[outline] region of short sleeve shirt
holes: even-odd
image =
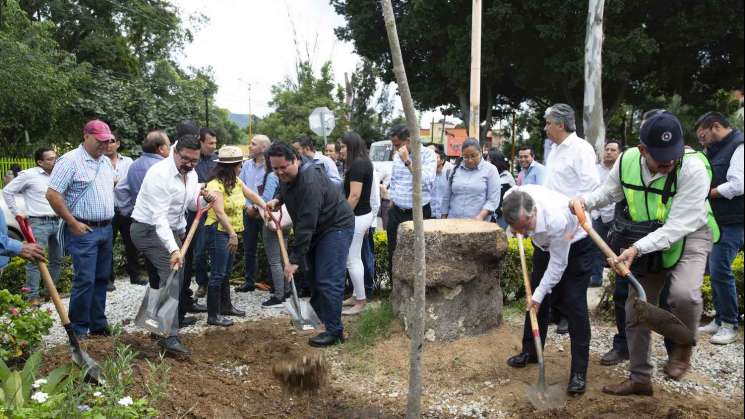
[[[364,159],[357,159],[351,163],[349,170],[344,178],[344,186],[345,194],[348,198],[350,191],[350,182],[358,182],[362,183],[362,189],[360,198],[354,210],[354,215],[358,216],[367,214],[371,211],[370,198],[373,176],[373,166],[370,160]]]
[[[242,232],[244,228],[243,221],[243,209],[245,205],[245,199],[242,188],[244,183],[239,178],[236,178],[236,184],[233,188],[230,194],[226,194],[224,184],[217,179],[214,179],[207,183],[206,189],[210,191],[222,193],[224,205],[224,210],[235,232]],[[218,231],[227,232],[219,223],[214,210],[210,209],[204,225],[218,224]]]

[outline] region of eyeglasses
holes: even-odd
[[[177,153],[177,154],[183,163],[187,163],[196,164],[199,162],[199,158],[194,159],[190,159],[186,157],[179,153]]]

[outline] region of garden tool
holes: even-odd
[[[302,300],[298,297],[294,280],[290,280],[291,288],[291,300],[285,302],[285,307],[290,314],[293,326],[299,331],[318,329],[321,324],[320,320],[310,303],[308,301]],[[283,236],[281,225],[281,211],[279,220],[273,215],[271,211],[266,211],[266,213],[275,224],[281,253],[284,266],[288,266],[290,264]]]
[[[535,409],[539,410],[558,409],[563,407],[565,403],[566,397],[565,389],[559,384],[555,384],[547,385],[545,378],[545,365],[543,349],[535,307],[531,307],[529,315],[531,326],[539,367],[539,376],[538,383],[527,388],[527,397]],[[527,267],[522,234],[516,234],[517,239],[526,294],[526,302],[530,303],[532,296],[532,292]]]
[[[637,297],[633,302],[633,316],[629,324],[642,324],[677,344],[685,346],[691,346],[695,344],[695,332],[690,329],[672,313],[647,302],[645,291],[637,279],[625,264],[619,263],[611,267],[621,277],[626,278],[636,291]],[[575,201],[573,208],[580,224],[607,258],[617,258],[615,254],[594,229],[587,218],[582,205],[579,201]]]
[[[178,325],[173,321],[178,319],[178,308],[181,283],[177,276],[181,267],[172,270],[166,281],[157,290],[149,286],[135,319],[136,324],[159,336],[170,336],[178,330]],[[211,203],[201,209],[200,201],[197,197],[197,211],[193,222],[180,250],[181,255],[185,255],[198,228],[201,217],[211,208]]]
[[[57,290],[47,266],[46,262],[38,262],[39,269],[44,284],[54,305],[69,339],[72,361],[84,371],[86,378],[95,383],[99,382],[101,374],[99,364],[85,352],[80,346],[78,338],[73,329],[66,310],[63,305]],[[26,241],[30,243],[36,243],[35,238],[26,218],[16,216],[16,220]]]

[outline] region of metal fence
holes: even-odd
[[[16,165],[20,166],[21,170],[24,170],[35,166],[36,164],[33,157],[0,157],[0,184],[3,188],[5,185],[5,178],[7,173],[12,170],[12,166]]]

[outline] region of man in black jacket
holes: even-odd
[[[289,251],[290,264],[284,268],[285,276],[291,280],[299,268],[304,272],[313,272],[311,304],[324,324],[326,331],[310,339],[309,344],[315,347],[325,347],[344,341],[341,315],[347,258],[354,230],[354,213],[342,195],[338,186],[330,181],[322,165],[317,165],[311,160],[303,160],[291,146],[281,142],[274,142],[267,152],[273,169],[280,180],[279,196],[266,204],[269,209],[277,209],[284,203],[293,221],[294,239]]]

